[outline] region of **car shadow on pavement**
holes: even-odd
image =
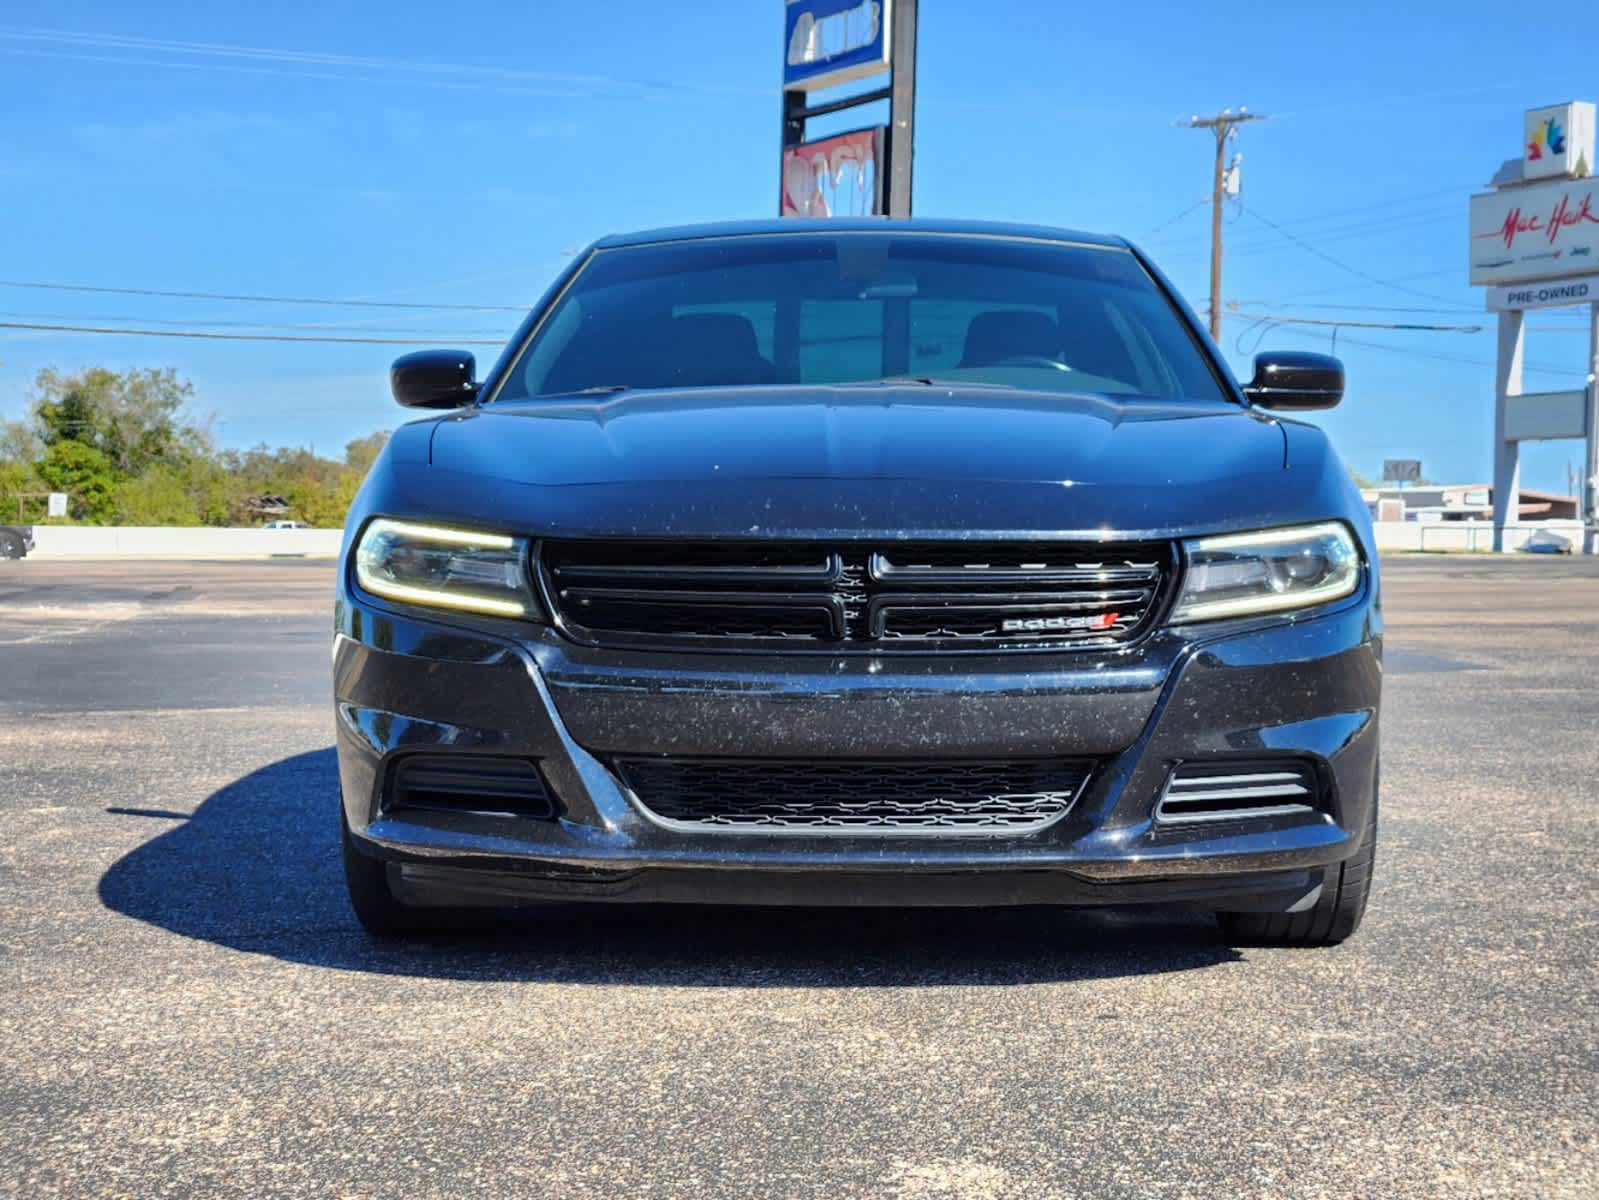
[[[1204,916],[1139,911],[794,909],[709,907],[557,906],[467,916],[422,942],[382,944],[363,935],[346,903],[337,831],[335,754],[331,748],[288,757],[217,790],[188,818],[159,807],[107,809],[124,819],[179,822],[120,859],[101,878],[98,895],[111,910],[187,937],[302,964],[384,974],[457,979],[716,987],[829,987],[1028,984],[1193,970],[1239,959]]]

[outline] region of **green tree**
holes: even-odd
[[[264,494],[281,495],[287,502],[294,517],[317,527],[337,527],[342,524],[347,505],[341,503],[339,491],[340,478],[345,470],[343,464],[318,456],[306,448],[273,448],[262,445],[241,453],[233,452],[223,454],[223,463],[239,480],[241,508],[235,514],[235,521],[246,523],[251,519],[245,505],[249,498]]]
[[[113,519],[117,524],[190,526],[199,525],[227,525],[243,499],[239,485],[214,459],[192,457],[171,463],[160,464],[141,475],[118,481],[113,498]]]
[[[76,518],[103,524],[111,514],[113,495],[119,479],[114,467],[105,454],[95,447],[74,439],[53,442],[36,466],[37,475],[51,490],[65,492],[71,497],[70,510]]]
[[[346,445],[345,456],[345,466],[362,480],[391,436],[391,430],[382,430],[351,441]]]
[[[18,520],[28,523],[35,509],[40,507],[38,501],[27,501],[22,498],[43,491],[42,483],[34,472],[32,464],[12,461],[0,461],[0,525]]]
[[[116,484],[113,500],[113,515],[115,524],[141,526],[194,526],[202,523],[197,509],[180,473],[167,466],[159,466],[140,476],[122,479]]]
[[[193,385],[170,368],[133,370],[121,374],[102,367],[91,367],[72,375],[48,368],[39,372],[34,382],[34,415],[38,434],[48,446],[69,439],[95,447],[105,454],[119,475],[134,476],[157,464],[192,454],[211,452],[210,433],[184,415],[193,394]]]
[[[19,519],[18,501],[24,496],[42,491],[44,486],[33,468],[44,448],[30,428],[21,422],[0,422],[0,524]],[[33,514],[33,509],[38,507],[38,501],[24,501],[21,515],[25,523]]]
[[[391,436],[391,431],[384,430],[350,441],[346,446],[345,468],[340,477],[336,491],[336,505],[338,522],[341,526],[353,502],[373,463]]]
[[[308,448],[274,448],[263,445],[243,452],[217,450],[207,424],[190,416],[194,387],[171,368],[117,371],[91,366],[73,373],[46,368],[35,377],[30,423],[0,423],[0,505],[14,511],[16,494],[54,489],[71,493],[71,511],[77,520],[134,524],[191,525],[253,524],[259,519],[250,501],[265,494],[285,497],[294,517],[324,528],[340,526],[363,480],[390,435],[384,430],[348,442],[342,461],[320,457]]]
[[[43,445],[32,429],[21,421],[0,422],[0,463],[19,463],[32,464],[43,454]]]

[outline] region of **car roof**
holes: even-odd
[[[670,227],[606,236],[594,244],[596,249],[628,247],[678,241],[749,236],[796,236],[861,232],[889,233],[904,232],[941,234],[955,236],[1039,240],[1120,248],[1129,246],[1125,238],[1044,226],[968,220],[914,218],[905,221],[880,218],[829,218],[824,220],[780,219],[717,222]]]

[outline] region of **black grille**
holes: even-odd
[[[411,754],[397,760],[390,773],[385,810],[411,810],[492,813],[547,819],[554,816],[554,805],[536,765],[530,760],[465,754]]]
[[[540,570],[554,613],[569,636],[590,643],[691,643],[712,647],[765,646],[835,650],[917,649],[923,646],[988,647],[1080,647],[1116,645],[1137,636],[1152,620],[1172,574],[1173,550],[1169,544],[952,543],[814,544],[781,545],[716,542],[647,543],[620,541],[545,541],[539,548]]]
[[[876,833],[928,831],[1027,831],[1065,814],[1089,776],[1090,763],[1061,760],[797,763],[761,759],[625,759],[616,764],[621,776],[645,807],[663,820],[712,829],[787,830]]]

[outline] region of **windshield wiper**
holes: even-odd
[[[872,386],[903,386],[907,385],[956,388],[967,387],[996,388],[1014,388],[1012,384],[1000,383],[977,379],[948,379],[926,376],[894,376],[872,381],[861,381]]]
[[[612,384],[614,385],[599,385],[553,393],[542,393],[530,398],[535,399],[549,399],[604,395],[625,391],[634,390],[630,385]]]
[[[872,378],[832,382],[823,386],[842,388],[877,388],[887,386],[951,386],[950,381],[938,380],[931,377],[911,376],[892,376],[894,377]]]

